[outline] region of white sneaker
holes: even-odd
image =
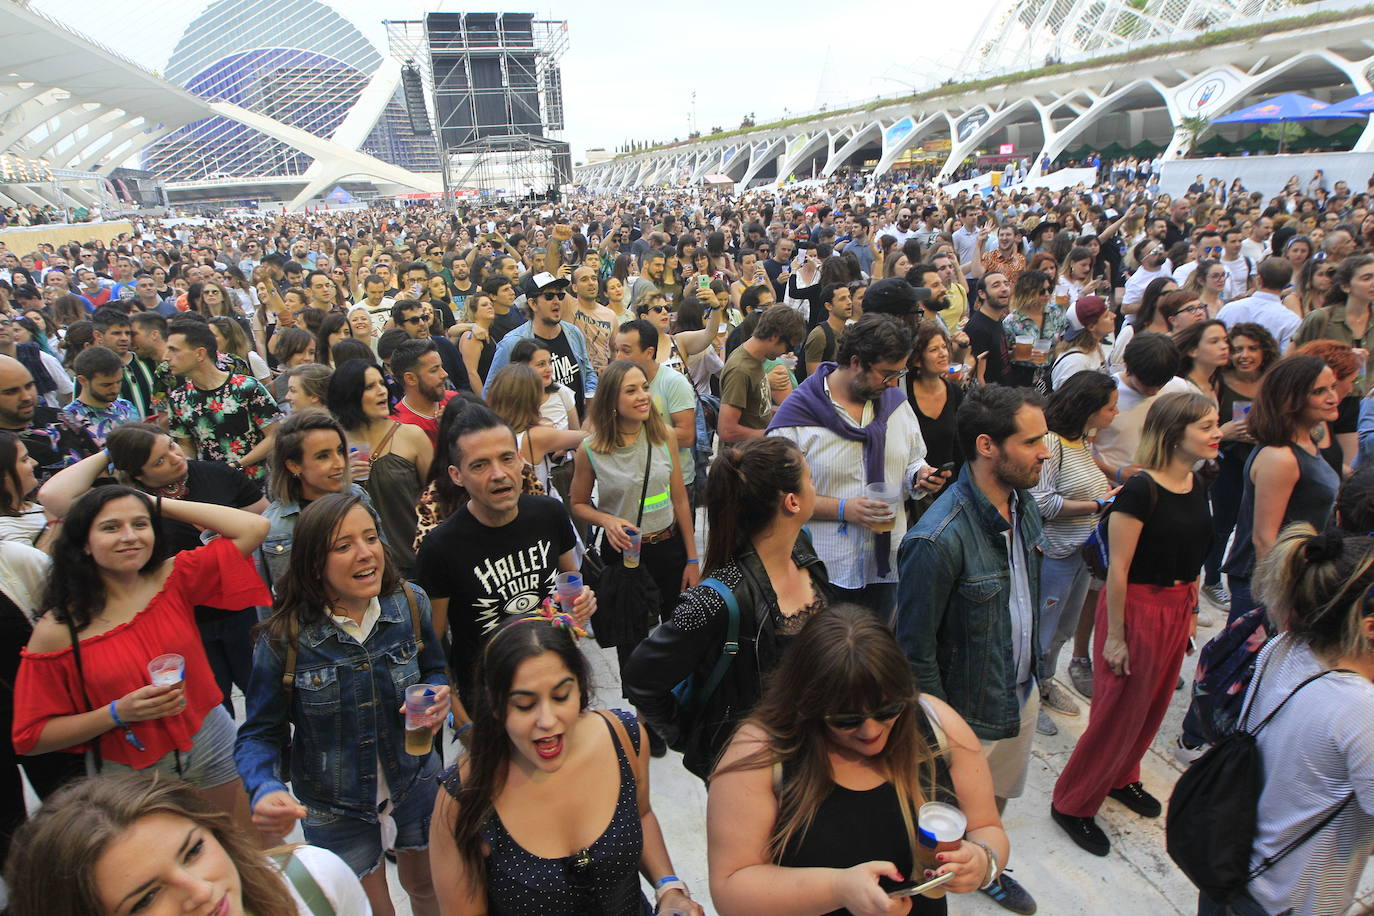
[[[1200,606],[1197,618],[1198,627],[1201,629],[1209,629],[1215,627],[1221,622],[1219,618],[1204,606]]]
[[[1189,748],[1182,744],[1181,738],[1176,738],[1172,748],[1173,756],[1180,762],[1186,765],[1190,765],[1207,751],[1209,747],[1205,745],[1197,748]]]

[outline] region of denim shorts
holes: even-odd
[[[307,816],[303,823],[303,831],[307,843],[330,850],[343,859],[359,878],[366,877],[382,863],[384,851],[381,823],[309,807]],[[394,798],[388,801],[384,814],[395,820],[397,837],[391,847],[398,852],[427,850],[430,819],[434,808],[437,785],[437,767],[431,767],[431,772],[416,779],[406,794],[398,801]]]
[[[140,772],[157,772],[186,782],[196,788],[206,789],[228,784],[239,778],[234,759],[236,732],[235,722],[222,705],[216,704],[207,714],[200,728],[193,737],[191,751],[184,753],[171,752]],[[134,768],[116,761],[102,760],[101,774],[135,772]],[[87,753],[87,771],[89,775],[95,775],[93,754]]]

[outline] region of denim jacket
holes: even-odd
[[[1004,534],[1010,525],[973,482],[971,468],[966,465],[959,478],[945,491],[904,538],[898,553],[899,569],[897,635],[910,662],[920,690],[945,700],[962,715],[981,740],[997,740],[1018,735],[1020,718],[1009,606],[1011,575]],[[1044,544],[1041,517],[1030,491],[1019,490],[1021,542],[1027,545],[1032,627],[1030,637],[1033,676],[1039,677],[1040,578]]]
[[[584,395],[588,400],[595,394],[598,378],[596,371],[591,367],[585,337],[580,329],[570,321],[561,321],[561,326],[573,355],[580,367],[584,390]],[[487,375],[487,390],[497,371],[509,363],[511,352],[519,340],[535,337],[533,321],[527,321],[509,332],[498,342],[490,364]]]
[[[254,555],[255,566],[269,588],[275,591],[275,584],[288,569],[295,524],[303,508],[299,502],[283,503],[273,499],[262,514],[270,523],[269,533]],[[370,512],[374,511],[368,493],[358,483],[350,483],[348,492],[359,497]]]
[[[432,627],[430,603],[423,590],[415,587],[424,641],[423,653],[418,649],[406,596],[400,589],[380,599],[380,618],[362,645],[327,618],[300,629],[294,687],[288,693],[281,684],[287,647],[264,636],[257,640],[247,695],[246,720],[238,732],[234,760],[253,804],[270,792],[287,790],[281,764],[283,748],[290,744],[290,781],[296,797],[310,808],[376,823],[379,755],[391,797],[398,803],[419,779],[431,778],[439,769],[435,755],[413,756],[404,751],[404,688],[415,683],[446,684],[443,651]]]

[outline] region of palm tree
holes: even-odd
[[[1209,119],[1200,115],[1196,115],[1183,118],[1179,125],[1187,137],[1185,147],[1188,152],[1195,150],[1202,137],[1212,127]]]

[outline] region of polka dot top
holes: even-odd
[[[487,899],[489,916],[645,916],[653,911],[640,886],[639,866],[643,845],[633,767],[610,721],[605,722],[617,752],[621,786],[610,825],[589,847],[571,856],[549,859],[531,854],[512,838],[494,811],[481,832],[491,851],[487,861]],[[639,728],[633,712],[611,710],[624,724],[638,754]],[[456,798],[460,785],[457,765],[443,776],[443,786]]]

